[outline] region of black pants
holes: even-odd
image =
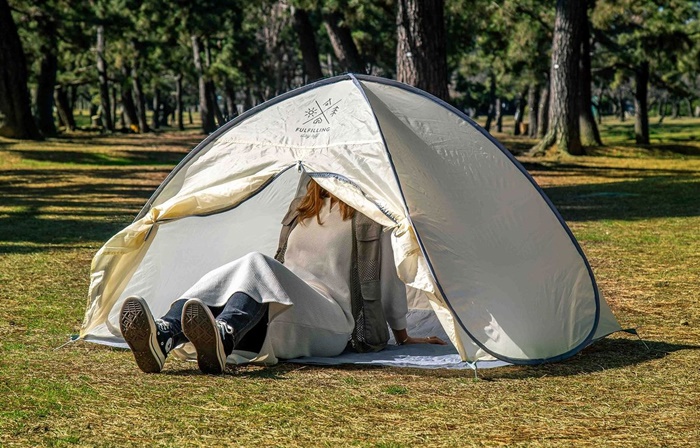
[[[234,330],[234,349],[255,352],[259,352],[266,336],[269,304],[261,304],[245,293],[237,292],[230,297],[224,306],[218,307],[209,307],[217,321],[221,321],[231,326]],[[170,309],[161,319],[169,323],[177,336],[175,346],[188,341],[182,331],[182,325],[181,321],[183,308],[187,300],[182,298],[172,303]]]

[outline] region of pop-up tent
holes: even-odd
[[[516,364],[533,364],[569,358],[593,341],[621,329],[597,287],[591,268],[582,250],[558,212],[522,166],[484,130],[455,108],[420,90],[387,79],[349,74],[317,82],[270,100],[232,120],[191,151],[158,188],[133,223],[109,240],[93,259],[88,305],[80,337],[87,341],[124,346],[119,330],[118,315],[123,300],[134,293],[144,297],[156,316],[164,313],[172,302],[206,272],[254,250],[273,256],[278,242],[280,223],[303,175],[311,177],[332,194],[390,230],[396,269],[409,291],[409,332],[417,334],[440,325],[463,361],[497,359]]]

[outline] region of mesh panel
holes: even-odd
[[[356,341],[360,343],[360,344],[364,344],[366,341],[365,342],[364,319],[364,309],[358,316],[356,321],[356,330],[355,330],[357,333],[356,337]],[[357,329],[361,329],[358,331]]]
[[[361,292],[361,286],[358,262],[357,258],[357,244],[355,232],[355,227],[353,222],[352,231],[352,239],[353,243],[352,250],[351,287],[351,306],[353,315],[355,319],[355,326],[352,333],[351,342],[355,350],[362,351],[365,340],[365,328],[363,304],[363,298]]]
[[[368,259],[359,259],[359,273],[360,281],[363,282],[375,281],[379,280],[380,266],[378,260]]]

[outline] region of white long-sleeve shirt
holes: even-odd
[[[319,215],[322,225],[314,217],[297,224],[289,236],[285,259],[285,266],[322,294],[332,298],[342,307],[347,316],[352,319],[350,286],[352,254],[352,220],[343,220],[337,203],[331,208],[330,198],[326,198]],[[392,329],[399,330],[406,328],[407,303],[405,285],[397,278],[389,232],[383,232],[381,239],[381,266],[380,276],[382,304],[387,322]]]

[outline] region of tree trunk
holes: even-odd
[[[122,102],[121,107],[118,113],[119,124],[117,129],[124,130],[128,129],[125,115],[124,106]],[[117,90],[115,86],[113,89],[113,93],[115,104],[117,101]],[[115,109],[115,121],[117,120],[116,111]],[[118,97],[121,98],[121,95]],[[120,92],[121,94],[121,89]],[[115,125],[116,127],[116,122]]]
[[[351,34],[351,30],[343,23],[345,19],[341,12],[335,11],[323,14],[324,24],[330,39],[332,47],[342,69],[347,72],[364,73],[365,68]]]
[[[216,90],[214,82],[212,80],[208,80],[206,89],[210,104],[210,110],[212,110],[218,127],[222,126],[226,121],[220,108],[218,104]]]
[[[0,43],[0,135],[11,138],[40,140],[42,138],[31,112],[30,96],[27,86],[27,73],[26,60],[20,39],[7,0],[0,0],[0,30],[2,30],[2,37]]]
[[[598,146],[602,145],[600,134],[592,112],[592,82],[591,67],[590,44],[590,32],[587,13],[584,12],[585,22],[582,26],[582,29],[579,71],[579,122],[581,138],[581,143],[585,146]]]
[[[326,54],[327,66],[327,71],[329,76],[335,76],[335,73],[336,75],[333,59],[333,57],[330,52]]]
[[[525,108],[525,99],[527,91],[521,93],[518,97],[516,101],[516,109],[514,119],[514,126],[513,135],[517,136],[521,134],[521,130]]]
[[[111,115],[113,118],[114,124],[116,128],[117,115],[118,97],[119,99],[118,90],[118,86],[115,84],[113,84],[111,90],[111,104],[112,106]]]
[[[679,110],[679,103],[678,101],[674,101],[672,102],[671,111],[671,119],[675,119],[679,118],[680,115]]]
[[[618,99],[617,97],[618,105],[618,117],[621,122],[624,122],[626,117],[626,112],[625,110],[626,106],[626,102],[621,89],[619,90],[618,91]]]
[[[637,144],[649,144],[649,131],[648,108],[647,97],[648,93],[649,71],[649,61],[643,61],[635,72],[635,139]]]
[[[489,84],[489,106],[487,115],[487,119],[484,127],[487,132],[490,132],[491,125],[494,118],[496,114],[496,87],[495,76],[491,73]]]
[[[100,99],[102,111],[103,126],[109,131],[113,131],[114,129],[111,113],[109,83],[107,72],[107,67],[104,54],[105,52],[105,48],[104,25],[101,24],[97,26],[96,61],[96,65],[98,73]]]
[[[495,104],[495,114],[496,128],[496,132],[502,133],[502,103],[501,98],[497,98]]]
[[[131,67],[126,66],[122,69],[125,79],[123,82],[121,92],[121,100],[126,127],[133,131],[137,131],[139,126],[139,122],[137,110],[133,99],[132,88],[132,81],[128,78]]]
[[[224,96],[223,107],[222,112],[225,120],[228,120],[229,113],[230,107],[229,107],[231,103],[229,100],[228,96],[226,95],[226,91],[224,88]]]
[[[538,120],[537,132],[536,137],[540,139],[544,138],[548,131],[549,125],[549,109],[550,101],[549,92],[550,94],[549,82],[547,81],[543,86],[541,90],[540,97],[540,101],[538,109]]]
[[[323,74],[321,68],[317,43],[314,30],[309,19],[307,11],[296,7],[293,14],[294,22],[294,27],[298,35],[300,47],[304,64],[305,73],[307,78],[307,82],[323,78]]]
[[[182,82],[183,75],[179,73],[176,77],[176,123],[179,130],[184,130],[183,113],[183,105]]]
[[[138,129],[139,133],[145,133],[150,131],[147,121],[145,96],[143,91],[138,69],[138,65],[135,65],[132,69],[132,86],[135,99],[136,112],[137,112]]]
[[[199,106],[203,132],[208,134],[212,132],[216,129],[215,121],[207,85],[208,83],[204,71],[201,54],[201,43],[198,37],[191,35],[194,63],[198,78],[199,94]]]
[[[72,108],[70,105],[66,89],[62,86],[58,85],[55,90],[54,94],[56,107],[60,120],[68,131],[74,131],[76,126]]]
[[[161,102],[160,91],[158,87],[154,87],[154,93],[152,105],[153,110],[152,119],[152,129],[159,129],[161,124],[160,116],[161,106]]]
[[[233,84],[227,80],[224,84],[224,94],[228,111],[227,115],[226,120],[230,120],[234,118],[238,115],[238,110],[236,105],[235,96],[235,90]]]
[[[244,110],[248,110],[256,105],[256,101],[254,92],[252,88],[253,87],[249,87],[244,97]]]
[[[38,21],[42,36],[40,72],[37,81],[37,87],[35,99],[38,125],[41,132],[46,136],[52,136],[56,135],[56,129],[53,112],[54,104],[54,92],[58,68],[57,51],[56,25],[54,21],[46,16],[42,15]]]
[[[528,136],[531,138],[535,138],[537,134],[539,102],[538,93],[538,85],[534,83],[529,86],[527,95],[528,117]]]
[[[447,65],[447,48],[444,14],[444,0],[399,0],[397,12],[397,80],[424,90],[445,101],[449,101]]]
[[[89,112],[89,116],[91,121],[91,127],[95,129],[104,129],[103,119],[101,111],[102,107],[94,104],[90,104]]]
[[[39,128],[43,135],[48,136],[52,136],[56,135],[56,129],[53,112],[54,102],[54,96],[53,94],[55,87],[57,71],[57,55],[53,53],[44,53],[41,60],[40,71],[37,81],[37,87],[35,101],[37,112],[37,119]]]
[[[78,98],[77,90],[77,86],[71,84],[70,89],[67,93],[68,93],[68,105],[71,111],[71,114],[75,113],[74,112],[76,101]]]
[[[580,138],[579,117],[578,107],[580,102],[577,93],[580,84],[578,75],[581,44],[582,27],[585,22],[586,8],[586,2],[578,0],[558,0],[556,6],[555,29],[553,39],[550,83],[551,81],[551,95],[549,116],[550,128],[548,132],[539,144],[533,148],[532,154],[542,154],[555,143],[559,152],[577,155],[584,153]]]
[[[658,124],[662,124],[664,119],[665,119],[666,106],[666,102],[665,98],[663,98],[659,101],[658,118]]]

